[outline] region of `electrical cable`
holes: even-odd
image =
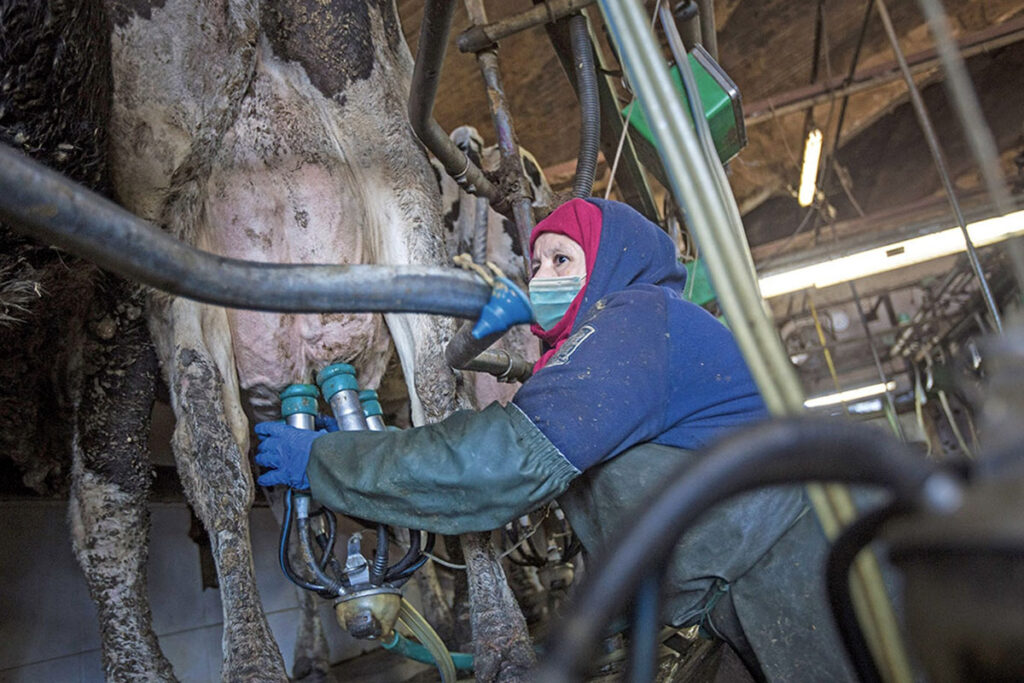
[[[466,564],[457,564],[431,554],[430,550],[425,550],[423,554],[428,558],[445,567],[456,570],[466,570]],[[538,527],[534,525],[529,534],[522,539],[514,546],[510,548],[498,555],[498,559],[503,559],[518,549],[536,532]]]

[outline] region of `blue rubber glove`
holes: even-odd
[[[335,432],[340,430],[336,419],[330,416],[322,415],[317,415],[315,418],[315,428],[318,430],[325,430],[328,432]]]
[[[314,431],[297,429],[279,421],[257,423],[255,432],[260,439],[255,460],[257,464],[270,470],[258,477],[258,483],[263,486],[270,486],[284,484],[299,490],[308,490],[310,486],[306,471],[312,445],[319,436],[326,434],[326,430]]]

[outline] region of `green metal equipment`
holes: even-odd
[[[702,105],[716,151],[723,164],[735,157],[748,142],[743,115],[741,98],[738,88],[721,67],[711,57],[702,46],[696,45],[689,53],[688,58],[695,77]],[[623,117],[629,117],[630,125],[639,135],[634,139],[640,159],[663,184],[668,186],[661,164],[653,134],[642,106],[638,99],[622,110]],[[686,103],[681,77],[677,66],[672,66],[670,70],[673,85],[681,103]]]

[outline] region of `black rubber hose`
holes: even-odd
[[[397,576],[403,571],[413,564],[420,556],[421,532],[413,529],[409,529],[410,539],[410,543],[409,548],[403,557],[394,565],[388,569],[385,575],[385,581],[389,581]]]
[[[297,518],[296,523],[301,545],[312,560],[307,567],[322,588],[318,593],[326,598],[336,597],[344,592],[340,582],[336,579],[330,576],[321,568],[313,546],[315,542],[312,536],[310,518]]]
[[[115,273],[169,293],[207,303],[241,309],[302,313],[329,312],[419,312],[475,319],[490,299],[491,288],[476,275],[452,268],[417,266],[289,264],[255,262],[223,257],[188,245],[121,207],[5,145],[0,145],[0,215],[13,229],[39,241],[59,247]]]
[[[317,593],[327,590],[325,586],[307,581],[294,572],[288,557],[288,545],[290,538],[292,511],[292,490],[288,489],[285,498],[285,507],[280,536],[278,554],[279,564],[286,577],[297,586]]]
[[[888,487],[896,501],[917,500],[923,482],[938,471],[934,465],[912,455],[903,445],[863,425],[803,418],[794,418],[758,424],[731,435],[706,452],[705,456],[682,468],[672,476],[614,548],[603,552],[592,566],[603,568],[585,578],[565,619],[553,627],[547,645],[548,654],[536,681],[575,681],[586,668],[604,627],[619,611],[651,566],[664,566],[679,537],[712,506],[742,492],[767,486],[810,481],[838,481]]]
[[[380,586],[383,582],[387,570],[389,558],[389,540],[387,531],[387,527],[383,524],[377,524],[377,543],[375,557],[369,571],[369,581],[372,586]]]
[[[333,512],[324,507],[320,507],[311,517],[324,516],[327,534],[316,534],[315,538],[323,553],[320,563],[321,569],[326,571],[333,557],[333,552],[336,541],[336,520]]]
[[[850,660],[862,683],[882,683],[882,678],[862,630],[853,605],[850,586],[850,569],[856,557],[875,537],[881,526],[894,516],[906,511],[906,506],[888,505],[871,511],[853,522],[834,542],[826,563],[826,582],[829,601],[833,616]]]
[[[660,581],[659,572],[653,568],[640,582],[631,606],[628,659],[626,681],[630,683],[647,683],[656,679],[659,640],[658,636],[660,629]]]
[[[600,143],[600,108],[597,79],[593,51],[586,17],[581,14],[575,14],[568,21],[576,74],[577,89],[581,113],[580,141],[576,174],[573,186],[573,198],[590,198],[596,173],[598,151]]]
[[[472,333],[475,324],[470,321],[461,325],[445,349],[445,359],[449,366],[456,369],[463,369],[473,360],[486,350],[503,336],[504,332],[493,333],[480,339],[475,338]]]

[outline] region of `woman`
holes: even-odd
[[[494,403],[480,412],[460,411],[439,423],[401,432],[304,433],[274,422],[256,425],[262,441],[256,463],[276,469],[260,477],[260,484],[311,488],[314,497],[332,509],[388,524],[451,534],[494,529],[556,498],[588,551],[611,542],[631,510],[644,503],[659,484],[699,449],[734,427],[765,418],[766,410],[731,333],[710,314],[681,298],[686,275],[666,234],[628,206],[617,202],[575,199],[560,207],[536,227],[530,240],[535,273],[529,288],[537,322],[532,329],[546,345],[534,372],[507,407]],[[712,510],[679,544],[666,578],[664,617],[675,625],[702,623],[729,641],[754,673],[797,680],[842,680],[845,673],[829,618],[822,610],[818,565],[807,565],[800,575],[791,569],[809,552],[822,553],[823,539],[798,487],[752,493]]]

